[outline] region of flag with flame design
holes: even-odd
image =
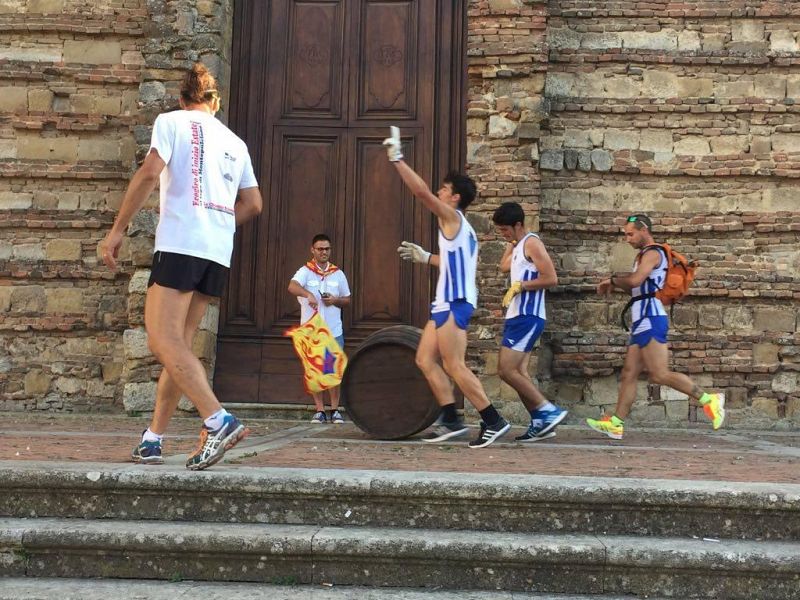
[[[340,385],[347,362],[347,357],[319,312],[315,312],[309,320],[298,326],[288,329],[283,335],[291,338],[296,352],[300,359],[304,369],[304,384],[307,392],[319,392]]]

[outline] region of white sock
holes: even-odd
[[[142,441],[149,442],[161,442],[163,439],[163,435],[156,434],[148,427],[143,434]]]
[[[225,417],[229,414],[223,407],[221,409],[204,420],[204,424],[205,424],[207,428],[213,431],[219,429],[223,425]]]
[[[539,409],[540,411],[549,412],[557,410],[557,407],[549,401],[546,401],[544,405]]]

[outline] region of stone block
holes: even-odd
[[[126,383],[123,390],[123,405],[126,411],[133,412],[152,411],[155,403],[156,386],[156,382],[144,382],[142,383]]]
[[[20,113],[27,111],[28,97],[27,87],[22,86],[0,86],[0,112],[9,113]]]
[[[84,308],[82,299],[83,295],[81,289],[55,288],[45,289],[46,304],[45,309],[47,313],[79,313],[84,312]]]
[[[711,97],[714,92],[714,84],[713,80],[704,78],[698,78],[680,77],[677,81],[677,92],[673,95],[680,97],[686,97],[690,98],[701,97]]]
[[[662,153],[671,153],[673,148],[673,137],[671,131],[665,130],[650,129],[642,132],[639,145],[640,150]]]
[[[714,154],[727,155],[731,155],[745,153],[749,146],[749,141],[748,136],[726,135],[717,137],[711,138],[710,142],[711,150]]]
[[[152,356],[148,344],[148,339],[147,334],[144,328],[126,329],[123,334],[123,341],[124,355],[126,360],[147,358]]]
[[[601,329],[605,328],[608,324],[609,307],[607,303],[589,302],[584,301],[579,304],[577,310],[577,324],[580,329],[589,331]]]
[[[590,192],[583,190],[565,189],[560,192],[559,205],[562,210],[588,210],[590,199]]]
[[[157,102],[165,98],[167,92],[164,84],[159,81],[145,81],[139,85],[139,99],[142,103],[147,104]]]
[[[589,32],[581,36],[581,47],[586,49],[597,50],[619,48],[623,48],[623,39],[621,35],[616,33],[610,32],[595,33]]]
[[[31,396],[37,396],[46,394],[49,390],[52,379],[50,375],[45,373],[39,369],[30,369],[26,374],[24,378],[24,390],[26,395]]]
[[[65,0],[27,0],[26,5],[26,12],[29,14],[59,14],[63,12],[64,8]]]
[[[135,267],[149,267],[152,263],[153,247],[154,241],[151,237],[143,237],[126,238],[128,241],[128,251],[130,259]]]
[[[531,140],[541,138],[541,128],[538,123],[526,122],[521,123],[517,129],[517,135],[522,140]]]
[[[664,404],[665,413],[667,420],[679,422],[688,422],[689,402],[687,397],[682,400],[673,400],[665,401]]]
[[[793,32],[787,29],[778,29],[770,33],[769,41],[770,43],[770,50],[773,52],[796,52],[800,51],[800,48]]]
[[[563,144],[565,148],[586,148],[588,149],[593,147],[593,145],[589,138],[589,132],[584,129],[565,129],[563,139]]]
[[[755,308],[754,312],[753,329],[757,331],[766,331],[795,332],[795,327],[796,316],[794,310],[790,308]]]
[[[664,71],[648,70],[643,73],[642,95],[647,97],[656,98],[670,98],[677,96],[679,78],[675,75]]]
[[[683,30],[678,33],[678,49],[681,51],[697,51],[701,50],[701,41],[699,31]]]
[[[691,155],[700,156],[710,154],[710,148],[708,139],[700,136],[687,136],[675,142],[673,151],[677,155]]]
[[[548,46],[553,50],[578,49],[581,45],[582,36],[577,32],[568,28],[548,28],[547,37]]]
[[[591,379],[588,383],[584,396],[586,403],[592,406],[612,406],[616,404],[618,393],[618,381],[616,376],[609,376],[605,377]]]
[[[765,416],[771,419],[778,419],[778,414],[777,399],[771,398],[758,397],[753,399],[751,406],[751,409],[757,418]]]
[[[640,135],[638,131],[614,130],[610,129],[605,132],[604,141],[604,147],[609,150],[623,150],[638,149],[640,140]]]
[[[40,160],[57,160],[71,162],[77,160],[78,138],[73,136],[50,138],[43,138],[35,134],[23,134],[18,137],[17,148],[17,154],[18,158]]]
[[[789,75],[786,80],[787,82],[787,97],[795,99],[800,98],[800,75]]]
[[[581,150],[578,154],[578,170],[585,172],[589,172],[592,166],[591,157],[591,152],[587,150]]]
[[[795,394],[798,390],[798,378],[799,376],[797,372],[780,372],[775,374],[771,382],[771,389],[776,392],[791,394]]]
[[[721,98],[744,98],[753,96],[755,93],[754,82],[745,80],[743,81],[732,81],[718,84],[715,88],[715,96]]]
[[[623,48],[653,50],[675,50],[678,46],[678,36],[676,31],[667,29],[656,32],[648,32],[642,31],[626,32],[622,37]]]
[[[605,95],[610,98],[627,99],[636,98],[641,95],[641,87],[638,81],[626,77],[614,77],[606,80],[601,84],[602,86],[600,93],[595,95],[601,96]]]
[[[64,43],[64,62],[69,63],[92,64],[105,64],[114,65],[120,63],[122,51],[120,42],[102,39],[95,39],[91,40],[66,40]]]
[[[60,377],[55,380],[54,388],[58,391],[67,394],[75,394],[85,389],[85,380],[71,377]]]
[[[32,262],[44,260],[45,256],[45,252],[40,243],[22,243],[13,245],[13,258],[22,262]]]
[[[548,72],[545,79],[545,84],[544,93],[548,98],[567,97],[572,95],[575,84],[576,76],[571,73],[558,73]]]
[[[119,362],[105,362],[101,365],[102,377],[104,383],[115,383],[119,381],[123,371],[123,363]]]
[[[762,42],[765,38],[765,28],[763,20],[747,19],[733,19],[731,22],[731,38],[733,42]]]
[[[12,257],[13,247],[11,243],[0,239],[0,260],[7,260]]]
[[[0,210],[27,209],[31,207],[32,205],[33,194],[29,193],[16,192],[12,191],[2,191],[0,194]]]
[[[131,278],[129,283],[128,290],[129,294],[146,294],[148,281],[150,276],[150,269],[142,269],[136,271]]]
[[[610,251],[610,270],[613,272],[625,272],[630,270],[637,253],[629,244],[622,242],[611,244]]]
[[[539,161],[539,168],[545,170],[560,171],[564,165],[564,155],[563,151],[557,150],[547,150],[542,152]]]
[[[569,170],[573,170],[577,169],[579,155],[577,150],[573,149],[564,149],[564,164],[565,168]]]
[[[0,49],[0,59],[5,59],[15,61],[23,61],[47,63],[50,62],[62,62],[62,50],[61,46],[39,46],[29,45],[21,47],[10,46],[5,43]]]
[[[740,330],[746,330],[753,329],[753,314],[751,310],[743,306],[725,308],[723,312],[722,322],[725,327],[729,329]],[[705,316],[707,313],[701,310],[701,315]]]
[[[209,331],[201,330],[197,331],[192,344],[192,349],[195,355],[201,358],[213,359],[215,355],[216,343],[216,334]]]
[[[785,76],[776,73],[770,74],[759,74],[754,77],[754,96],[761,98],[768,98],[781,100],[786,97],[787,87],[787,82]]]
[[[97,96],[94,101],[94,112],[103,115],[119,115],[121,112],[121,96]]]
[[[71,261],[80,260],[82,255],[82,248],[80,240],[64,239],[57,239],[47,242],[45,248],[45,252],[47,260],[56,261]]]
[[[638,423],[663,423],[666,419],[666,410],[664,405],[658,404],[635,403],[631,411],[629,418]]]
[[[518,123],[500,115],[491,115],[489,121],[489,137],[494,139],[511,137],[515,134]]]
[[[588,132],[589,139],[592,146],[598,147],[603,145],[605,130],[603,129],[590,129]]]
[[[485,134],[487,130],[487,123],[486,119],[482,118],[467,118],[467,135],[476,135],[481,136]]]
[[[772,141],[770,136],[754,136],[751,140],[749,148],[749,152],[753,154],[769,154],[772,150]]]
[[[591,151],[591,162],[593,167],[600,172],[606,172],[610,171],[613,165],[613,159],[610,153],[604,150],[596,149]]]
[[[754,364],[760,364],[765,365],[777,364],[779,360],[779,347],[774,344],[764,342],[762,343],[753,344],[753,360]]]
[[[78,159],[90,161],[116,161],[120,159],[121,144],[119,139],[110,138],[95,138],[91,139],[81,139],[78,146]]]
[[[777,152],[784,152],[789,153],[800,152],[800,134],[792,133],[774,133],[771,140],[773,150]]]
[[[723,33],[711,33],[709,34],[703,34],[701,40],[702,46],[702,50],[706,52],[711,51],[719,51],[725,49],[725,44],[727,39],[727,35]]]
[[[10,309],[11,305],[11,297],[13,289],[10,285],[0,285],[0,312],[6,312]]]

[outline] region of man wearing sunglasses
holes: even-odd
[[[618,398],[614,413],[598,419],[587,419],[587,424],[593,429],[614,439],[623,439],[624,423],[636,398],[637,380],[643,370],[648,371],[650,383],[668,386],[687,395],[701,406],[711,421],[715,430],[722,426],[725,418],[724,398],[719,395],[705,392],[687,376],[670,370],[668,366],[669,356],[667,337],[669,324],[667,314],[662,303],[654,294],[664,286],[668,269],[667,253],[655,244],[652,234],[652,222],[645,214],[635,214],[627,218],[624,228],[625,241],[638,251],[631,273],[617,273],[597,285],[597,293],[608,297],[616,288],[633,296],[631,336],[620,379]]]

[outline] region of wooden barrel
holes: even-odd
[[[415,434],[430,426],[436,419],[440,410],[424,376],[415,364],[415,355],[423,331],[415,327],[402,325],[389,327],[370,335],[350,358],[341,385],[342,401],[351,420],[361,429],[375,438],[389,440],[403,439]]]

